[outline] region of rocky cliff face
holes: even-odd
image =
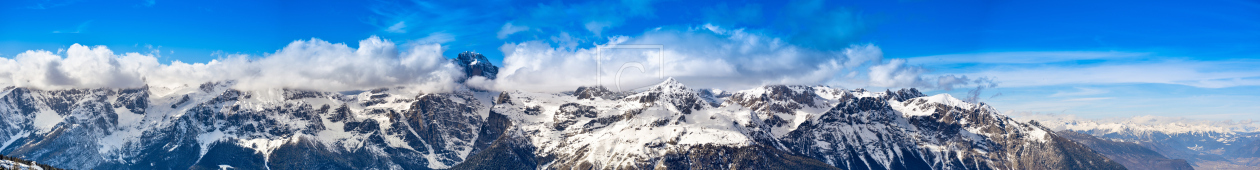
[[[463,89],[445,93],[423,93],[418,90],[399,87],[355,92],[327,92],[286,89],[243,91],[230,88],[232,82],[208,83],[199,87],[61,90],[53,91],[24,88],[6,88],[0,95],[0,153],[65,168],[82,169],[216,169],[228,167],[244,169],[710,169],[757,169],[780,168],[817,169],[1124,169],[1120,164],[1035,123],[1015,122],[983,103],[967,103],[946,95],[927,96],[913,89],[879,92],[803,86],[766,86],[732,93],[691,89],[671,78],[642,92],[622,93],[596,87],[585,87],[570,94],[486,91]]]

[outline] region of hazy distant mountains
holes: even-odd
[[[1066,135],[1084,144],[1089,145],[1096,150],[1133,169],[1153,169],[1175,167],[1181,167],[1178,162],[1183,161],[1197,169],[1260,169],[1260,147],[1260,135],[1253,127],[1227,123],[1203,121],[1167,121],[1146,117],[1129,120],[1097,121],[1072,119],[1041,115],[1035,115],[1030,119],[1039,119],[1044,126],[1076,132],[1086,135]],[[1146,167],[1134,168],[1132,164],[1146,164]],[[1091,136],[1097,139],[1086,138]]]

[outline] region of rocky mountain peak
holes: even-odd
[[[636,94],[630,95],[622,100],[633,101],[645,104],[662,104],[675,106],[680,111],[688,115],[693,110],[698,110],[708,105],[699,95],[697,92],[690,90],[682,84],[672,78],[668,78],[663,82],[653,86],[647,90]]]
[[[669,78],[668,78],[662,82],[651,87],[648,91],[671,92],[669,93],[680,92],[686,92],[687,88],[681,83],[680,83],[673,78],[671,77]]]
[[[592,99],[597,98],[610,99],[617,98],[615,93],[602,86],[582,86],[574,91],[574,95],[579,99]]]
[[[906,89],[902,89],[895,92],[890,91],[886,93],[894,99],[894,100],[901,101],[905,101],[905,100],[919,97],[923,97],[926,96],[915,88],[910,88]]]
[[[484,77],[488,79],[495,79],[497,75],[499,67],[495,66],[484,55],[474,52],[466,51],[457,55],[457,56],[453,61],[462,68],[466,76],[467,77],[480,76]]]
[[[787,113],[806,107],[816,107],[815,100],[819,99],[813,88],[805,86],[795,85],[767,85],[754,89],[742,91],[732,95],[730,101],[745,107],[750,108],[762,112]]]

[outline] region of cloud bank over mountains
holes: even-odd
[[[0,58],[0,86],[32,87],[42,89],[96,88],[117,88],[138,87],[146,85],[167,87],[174,86],[195,86],[201,83],[219,81],[236,81],[236,88],[251,90],[258,89],[287,88],[339,91],[396,86],[415,86],[433,90],[447,90],[454,87],[453,78],[463,76],[461,72],[441,55],[441,46],[437,44],[416,44],[400,45],[375,37],[359,41],[359,48],[352,48],[345,44],[328,42],[317,39],[295,41],[275,53],[256,58],[243,55],[231,55],[205,63],[184,63],[176,60],[168,64],[159,64],[156,54],[127,53],[118,54],[103,46],[91,47],[75,44],[61,52],[34,50],[19,54],[12,59]]]
[[[899,59],[886,61],[880,48],[871,44],[851,45],[839,50],[806,47],[786,41],[768,33],[706,25],[698,27],[662,28],[649,31],[637,36],[613,36],[607,42],[591,48],[578,48],[539,41],[504,44],[501,49],[507,56],[496,81],[478,78],[462,82],[463,71],[441,54],[446,50],[439,44],[408,43],[399,44],[373,36],[360,42],[357,47],[315,39],[295,41],[274,53],[261,56],[228,55],[206,63],[187,63],[176,61],[166,64],[158,63],[159,53],[117,53],[104,46],[92,47],[76,44],[63,51],[32,50],[18,55],[12,59],[0,58],[0,86],[32,87],[42,89],[93,88],[124,88],[148,85],[164,87],[179,86],[195,86],[204,82],[235,81],[235,88],[250,90],[284,88],[340,91],[402,86],[420,87],[425,90],[444,91],[456,88],[460,82],[482,89],[554,92],[571,90],[581,86],[603,85],[627,90],[660,82],[665,77],[674,77],[692,86],[702,88],[743,89],[772,84],[830,85],[850,88],[873,87],[901,88],[908,87],[950,89],[964,85],[982,85],[981,81],[962,76],[948,75],[935,77],[925,76],[929,71]],[[612,46],[657,44],[661,49],[622,49]]]
[[[885,61],[880,47],[870,44],[851,45],[834,50],[826,48],[812,48],[787,41],[772,34],[742,29],[731,29],[708,24],[696,27],[666,27],[650,30],[639,36],[613,36],[605,43],[589,48],[576,48],[559,43],[555,45],[540,41],[505,44],[501,49],[506,56],[498,80],[479,82],[475,86],[504,90],[543,91],[557,92],[575,89],[580,86],[601,85],[616,89],[618,85],[622,89],[642,87],[662,81],[661,77],[673,77],[692,87],[728,89],[745,89],[762,85],[779,84],[828,85],[850,88],[874,87],[903,88],[909,87],[950,89],[954,87],[979,83],[962,76],[951,75],[938,77],[924,76],[930,72],[918,66],[908,64],[901,60]],[[622,49],[622,45],[660,45],[661,49]],[[952,81],[938,81],[943,78],[952,78]]]

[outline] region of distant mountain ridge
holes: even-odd
[[[1082,134],[1071,131],[1060,131],[1058,134],[1089,147],[1096,151],[1101,153],[1131,169],[1140,169],[1155,170],[1159,169],[1180,170],[1187,170],[1194,169],[1185,159],[1169,159],[1155,151],[1138,144],[1134,143],[1111,141],[1097,138],[1086,134]]]

